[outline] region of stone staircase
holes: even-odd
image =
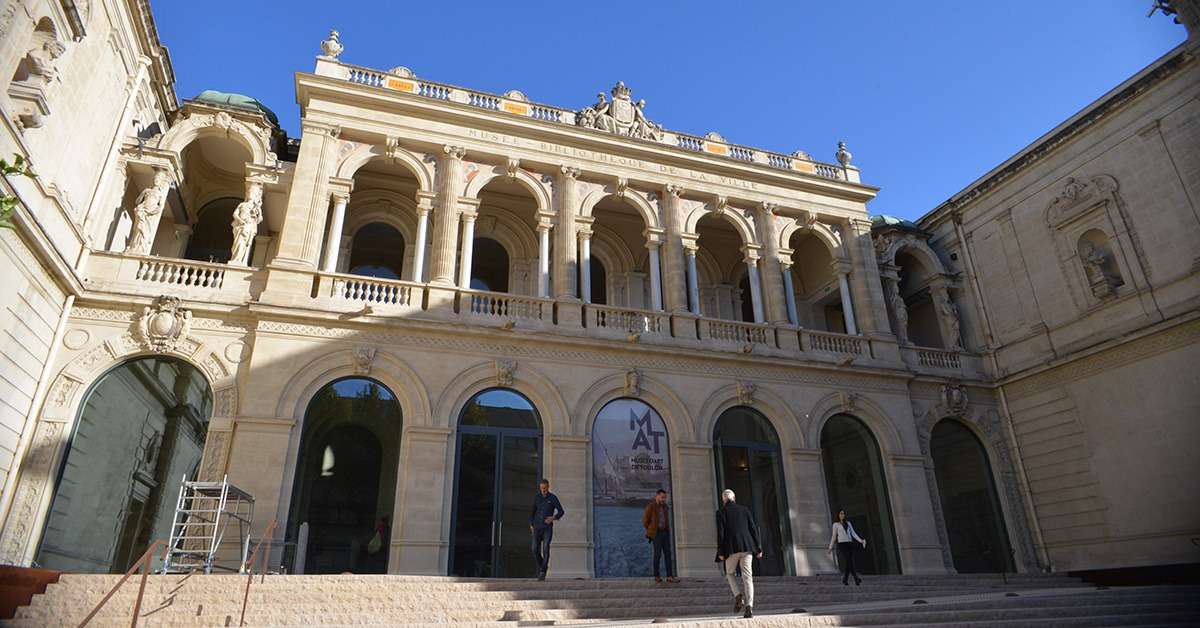
[[[732,614],[731,596],[723,578],[689,578],[672,585],[656,585],[647,580],[478,580],[442,577],[349,575],[302,576],[273,575],[252,584],[245,624],[253,626],[316,625],[387,625],[430,626],[453,623],[483,628],[534,625],[614,626],[668,621],[679,626],[924,626],[981,628],[1037,625],[1041,627],[1200,625],[1200,587],[1170,586],[1103,589],[1066,576],[1026,575],[1010,576],[1006,585],[998,575],[869,576],[861,587],[844,587],[836,576],[756,578],[756,618],[748,621]],[[140,625],[151,626],[237,626],[246,579],[235,575],[158,575],[149,577]],[[4,625],[18,627],[75,626],[116,581],[118,576],[65,574]],[[127,626],[137,590],[137,578],[130,580],[89,625],[93,626]]]

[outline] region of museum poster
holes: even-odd
[[[665,424],[657,412],[647,404],[634,399],[617,399],[604,406],[596,418],[592,432],[593,492],[593,529],[595,553],[595,576],[600,577],[627,577],[652,575],[652,548],[646,538],[642,520],[644,510],[660,488],[671,492],[668,441]]]

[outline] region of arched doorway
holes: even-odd
[[[879,448],[869,429],[859,419],[839,413],[827,421],[821,432],[821,445],[831,522],[837,510],[843,507],[856,531],[869,542],[864,559],[856,559],[856,565],[861,572],[867,574],[900,574],[900,565],[888,495]]]
[[[241,199],[237,198],[221,198],[208,203],[199,211],[197,221],[192,227],[191,235],[188,240],[184,258],[204,262],[227,263],[230,258],[233,241],[232,225],[234,212]]]
[[[990,573],[1013,570],[1012,558],[999,501],[986,451],[977,437],[965,426],[955,420],[943,420],[935,425],[931,435],[930,451],[933,462],[944,522],[948,536],[955,569],[960,573]]]
[[[642,518],[643,510],[661,488],[671,494],[671,484],[668,435],[662,418],[651,406],[639,400],[623,398],[608,402],[596,416],[591,433],[593,481],[593,517],[594,571],[596,577],[623,577],[650,576],[652,571],[650,548],[646,546]]]
[[[717,422],[714,432],[714,449],[718,487],[718,494],[725,489],[733,489],[738,503],[750,508],[762,534],[763,558],[755,558],[754,575],[778,576],[790,574],[792,570],[791,539],[779,439],[774,429],[763,415],[749,407],[737,406],[723,412]]]
[[[490,238],[475,238],[473,242],[473,252],[470,285],[470,289],[498,292],[509,292],[509,272],[510,260],[506,249],[498,242]]]
[[[405,248],[404,236],[394,227],[386,223],[374,222],[363,226],[354,234],[351,245],[349,267],[349,274],[396,280],[401,279]]]
[[[531,505],[541,474],[541,424],[537,411],[528,399],[511,389],[493,388],[478,393],[464,406],[458,422],[454,511],[452,515],[450,569],[452,575],[475,577],[534,577],[536,570],[530,547],[529,522]]]
[[[298,573],[387,573],[388,535],[392,521],[403,412],[393,393],[377,381],[368,378],[352,377],[335,381],[322,387],[311,401],[305,415],[288,522],[288,537],[306,548],[305,554],[293,556],[293,570]],[[379,544],[371,543],[382,521]],[[300,539],[301,527],[307,522],[306,539]]]
[[[212,394],[208,382],[198,369],[179,359],[168,357],[149,357],[127,361],[101,376],[85,397],[70,440],[70,446],[58,474],[56,491],[35,561],[41,567],[70,572],[123,573],[154,540],[168,538],[181,479],[194,479],[202,456],[212,405]]]

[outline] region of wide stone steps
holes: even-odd
[[[343,575],[339,576],[270,576],[252,586],[246,625],[458,625],[485,628],[516,627],[518,618],[523,624],[595,626],[638,625],[664,616],[677,626],[882,626],[921,625],[972,628],[1103,626],[1200,625],[1200,587],[1160,587],[1098,591],[1073,578],[1035,575],[1012,578],[1006,586],[998,576],[881,576],[869,578],[862,587],[844,587],[833,577],[756,579],[756,618],[748,624],[732,615],[731,597],[723,578],[687,579],[676,585],[656,585],[647,580],[466,580],[453,578]],[[244,576],[150,576],[141,626],[236,626],[246,580]],[[65,575],[6,624],[16,627],[74,626],[118,579],[112,576]],[[90,626],[127,626],[138,583],[134,578],[111,600]]]

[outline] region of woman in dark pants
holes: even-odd
[[[832,557],[835,545],[838,552],[838,561],[841,567],[843,576],[843,584],[848,586],[848,578],[852,573],[856,585],[861,585],[861,580],[855,567],[854,560],[855,543],[861,543],[864,549],[866,545],[866,540],[860,537],[855,531],[852,525],[846,517],[845,509],[839,509],[832,525],[831,538],[829,549],[829,553]]]

